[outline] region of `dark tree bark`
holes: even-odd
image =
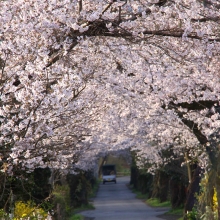
[[[169,179],[168,175],[164,172],[160,170],[158,170],[155,175],[154,178],[153,183],[153,187],[152,198],[158,198],[160,201],[161,202],[167,201],[169,189]]]
[[[186,199],[186,188],[184,184],[181,184],[183,183],[179,180],[177,179],[171,179],[169,185],[170,196],[171,204],[173,209],[177,208],[184,204],[184,203]]]
[[[160,188],[158,189],[160,189],[159,194],[159,199],[161,203],[167,201],[168,197],[169,189],[169,177],[165,172],[161,171],[160,173],[159,180],[159,184]]]
[[[138,185],[139,173],[138,168],[136,166],[132,165],[131,168],[131,175],[130,184],[133,185],[134,188],[137,189],[138,189]]]
[[[152,194],[152,198],[159,198],[160,191],[159,186],[159,170],[157,170],[153,178],[153,187]]]
[[[192,210],[196,201],[196,196],[195,198],[196,193],[198,193],[200,189],[200,185],[199,185],[201,178],[201,171],[202,171],[200,167],[200,166],[195,165],[195,170],[193,171],[192,180],[192,181],[189,186],[187,195],[186,200],[185,206],[184,210],[186,214],[188,210],[189,211],[193,211]]]
[[[152,192],[153,176],[152,174],[146,173],[141,173],[138,178],[138,182],[139,182],[138,186],[139,192],[140,190],[142,194],[148,194],[148,197],[151,197]]]

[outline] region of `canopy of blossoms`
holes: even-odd
[[[73,164],[84,169],[91,167],[97,157],[112,151],[116,152],[127,148],[136,150],[141,158],[158,166],[165,161],[160,157],[160,151],[171,146],[176,155],[181,155],[187,150],[193,156],[199,158],[205,167],[210,148],[217,146],[209,145],[212,139],[217,145],[219,136],[220,64],[220,3],[216,0],[205,1],[199,0],[138,0],[123,1],[77,0],[10,0],[6,1],[2,0],[0,4],[0,128],[0,158],[3,172],[11,172],[15,169],[24,169],[31,170],[36,167],[70,168]]]

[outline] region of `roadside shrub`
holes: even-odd
[[[53,193],[52,191],[53,196],[52,201],[53,206],[54,214],[55,219],[64,219],[69,215],[70,215],[71,208],[70,205],[71,204],[70,199],[70,190],[68,185],[56,185],[54,188]]]
[[[13,220],[27,220],[25,219],[31,220],[46,219],[48,215],[42,208],[38,208],[35,204],[30,201],[26,202],[26,203],[21,201],[17,201],[15,204],[14,216]]]
[[[8,213],[7,213],[2,209],[0,209],[0,220],[4,220],[9,219],[9,217]]]
[[[93,176],[90,172],[79,171],[77,174],[69,174],[67,177],[68,184],[70,188],[71,202],[71,206],[75,208],[81,207],[83,205],[87,205],[88,203],[88,197],[92,190],[92,186],[95,182],[95,180]]]
[[[196,220],[198,215],[197,211],[194,207],[192,210],[193,211],[189,211],[186,216],[187,216],[187,220]]]
[[[208,220],[217,220],[218,218],[218,207],[217,194],[216,189],[212,181],[213,173],[211,172],[206,174],[205,174],[200,183],[201,188],[199,193],[196,197],[198,201],[195,207],[197,211],[197,219]]]

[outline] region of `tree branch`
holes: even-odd
[[[214,106],[216,105],[219,106],[219,102],[218,100],[214,101],[206,100],[208,101],[201,101],[189,103],[180,103],[176,104],[172,102],[168,104],[168,108],[171,109],[172,109],[176,112],[178,116],[181,120],[193,133],[196,137],[200,143],[206,147],[206,151],[208,155],[214,169],[216,169],[217,162],[216,159],[216,155],[215,150],[213,150],[212,146],[207,145],[207,144],[209,141],[207,137],[203,134],[202,133],[198,126],[198,124],[184,117],[184,113],[178,110],[179,107],[185,108],[189,110],[197,110],[199,111],[206,108],[210,109]],[[161,106],[164,108],[165,108],[165,106]]]
[[[137,37],[132,35],[132,33],[127,30],[120,27],[120,24],[124,21],[122,20],[119,22],[110,22],[113,24],[114,30],[110,32],[106,26],[106,25],[109,21],[100,18],[100,19],[90,22],[88,22],[88,30],[82,33],[79,32],[79,30],[72,30],[71,34],[67,35],[73,40],[73,42],[68,49],[67,52],[69,52],[78,44],[77,37],[93,36],[102,36],[120,38],[128,39],[136,41],[141,41],[147,40],[144,38],[138,38],[138,40],[137,39]],[[142,32],[145,36],[149,35],[161,37],[165,37],[182,38],[184,31],[180,29],[178,30],[172,30],[166,29],[168,30],[154,30],[156,31],[146,30]],[[48,62],[44,68],[44,69],[49,67],[59,60],[62,56],[62,51],[59,51],[54,54],[54,53],[51,54],[51,58]],[[196,33],[192,33],[187,35],[187,38],[192,39],[198,40],[202,40],[203,38],[198,36]],[[220,42],[220,38],[216,37],[212,37],[214,38],[208,38],[207,41],[214,42]],[[109,8],[111,4],[109,4],[105,10],[103,12]]]
[[[79,15],[82,10],[82,0],[79,0]]]

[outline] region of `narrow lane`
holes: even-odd
[[[94,206],[95,206],[95,210],[84,211],[80,213],[85,217],[88,217],[88,219],[101,220],[160,220],[162,219],[156,216],[162,214],[168,210],[167,208],[152,208],[148,206],[140,200],[135,198],[135,194],[130,191],[126,185],[129,183],[129,177],[121,177],[117,179],[117,184],[113,183],[106,183],[105,185],[101,184],[98,191],[97,195],[93,202]]]

